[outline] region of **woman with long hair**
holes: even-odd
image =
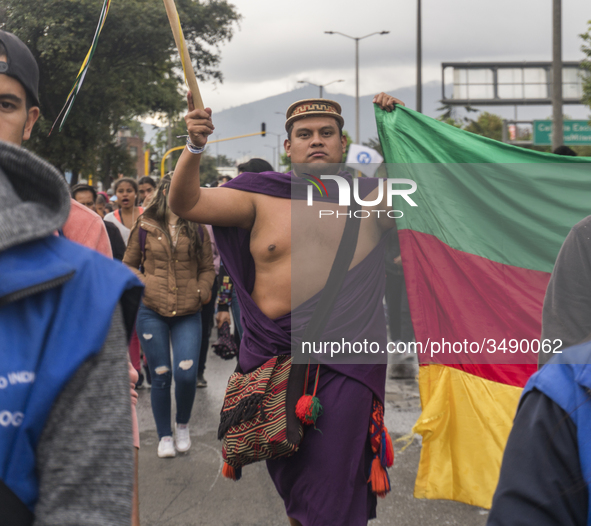
[[[136,181],[131,178],[124,177],[117,180],[114,185],[114,189],[119,209],[109,213],[103,219],[115,224],[119,230],[126,245],[132,228],[139,217],[143,213],[143,208],[136,206],[138,191],[138,185]]]
[[[182,452],[187,451],[191,445],[188,423],[190,418],[195,395],[201,336],[201,307],[209,301],[215,274],[210,239],[206,229],[197,224],[181,219],[169,210],[168,201],[171,175],[167,174],[161,181],[148,207],[132,229],[123,262],[131,268],[145,284],[145,292],[139,311],[136,326],[143,350],[146,355],[152,379],[151,402],[159,438],[158,457],[175,457],[176,451]],[[176,417],[176,433],[174,442],[171,424],[171,385],[173,374],[175,381]]]
[[[105,215],[103,220],[107,223],[116,227],[121,235],[124,244],[123,253],[128,242],[130,232],[139,217],[143,212],[143,208],[136,206],[138,191],[138,184],[133,178],[122,177],[116,181],[114,185],[115,195],[117,198],[118,209]],[[141,354],[140,343],[135,328],[129,342],[129,352],[131,361],[133,366],[143,380],[143,376],[141,373]],[[107,227],[107,231],[113,228]]]

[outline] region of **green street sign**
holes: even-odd
[[[563,128],[564,137],[563,144],[568,145],[587,145],[591,144],[591,126],[588,121],[582,120],[565,120]],[[533,120],[533,145],[552,145],[552,120]]]

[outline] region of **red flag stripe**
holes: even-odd
[[[425,346],[443,342],[486,343],[481,353],[456,353],[429,355],[425,353],[418,356],[421,363],[437,363],[451,365],[472,374],[497,382],[522,387],[536,369],[537,353],[486,352],[491,349],[493,339],[497,347],[512,340],[532,342],[539,339],[541,331],[541,308],[550,274],[494,262],[482,257],[453,249],[432,235],[402,229],[399,233],[405,275],[416,340]]]

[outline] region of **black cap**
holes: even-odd
[[[7,57],[7,62],[0,61],[0,74],[5,74],[18,80],[23,86],[28,94],[32,99],[35,106],[39,106],[38,92],[39,76],[39,71],[37,63],[33,55],[27,46],[17,37],[13,34],[0,30],[0,41],[6,49]]]

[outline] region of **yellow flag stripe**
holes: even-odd
[[[498,480],[503,453],[521,394],[522,388],[506,385],[481,378],[451,367],[439,365],[420,366],[419,379],[422,413],[412,430],[424,437],[414,493],[415,498],[442,499],[454,500],[489,509]]]

